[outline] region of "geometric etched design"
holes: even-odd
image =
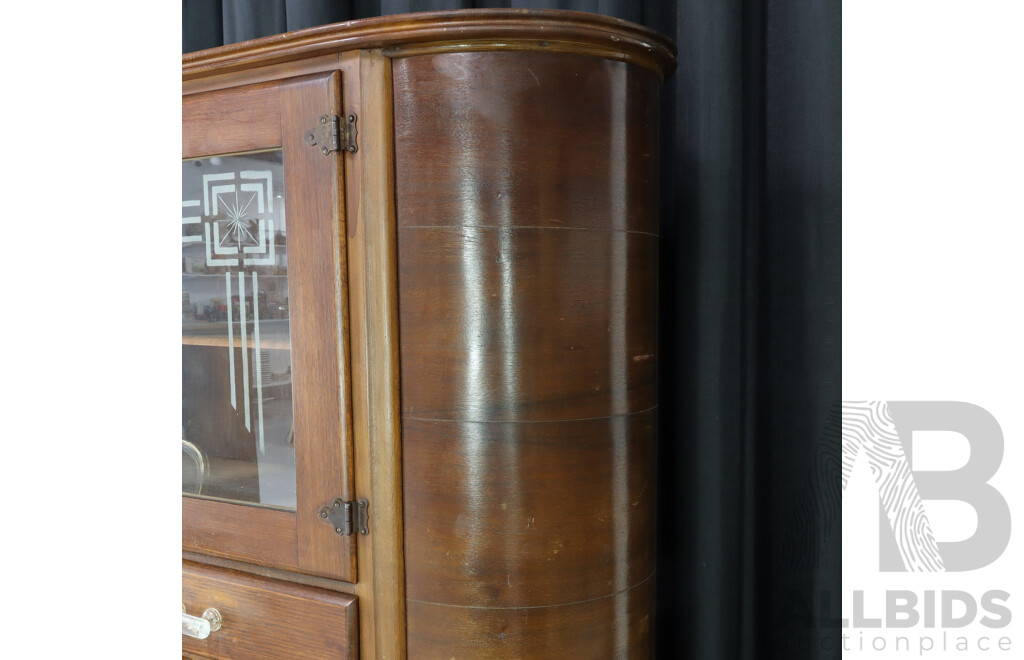
[[[205,239],[206,261],[208,266],[268,266],[276,263],[276,251],[273,215],[273,175],[271,170],[244,170],[237,173],[231,172],[207,174],[202,177],[203,189],[203,209],[206,220],[203,236],[189,239],[197,241]]]
[[[283,178],[283,155],[279,149],[260,153],[229,155],[182,161],[182,224],[183,348],[183,355],[189,355],[188,367],[183,360],[183,378],[203,380],[195,395],[183,403],[183,433],[191,434],[199,447],[214,447],[233,460],[251,462],[258,470],[259,483],[245,485],[246,493],[235,493],[235,473],[230,468],[213,466],[213,482],[233,492],[213,495],[294,508],[294,485],[281,477],[294,473],[294,446],[292,436],[290,328]],[[203,352],[216,362],[216,373],[204,370]]]
[[[187,216],[182,218],[182,225],[186,225],[197,224],[201,222],[201,216]],[[201,200],[182,200],[182,206],[183,210],[187,208],[189,209],[199,206]],[[199,235],[186,235],[181,238],[183,243],[199,242],[203,238]]]
[[[203,200],[201,200],[203,215],[183,218],[183,224],[203,223],[203,234],[183,237],[183,242],[205,242],[206,266],[235,268],[248,266],[276,266],[276,243],[274,218],[273,172],[269,170],[243,170],[238,172],[223,172],[202,175]],[[257,272],[251,272],[252,297],[246,295],[246,274],[240,269],[235,273],[225,271],[225,285],[228,300],[233,300],[232,288],[237,285],[238,336],[241,346],[241,387],[236,389],[234,369],[234,335],[233,304],[227,306],[231,406],[237,410],[241,400],[246,429],[252,431],[249,392],[248,340],[252,338],[258,356],[260,348],[259,294]],[[254,365],[257,395],[258,448],[262,455],[265,451],[262,398],[262,366],[257,360]],[[200,206],[200,200],[185,200],[182,208]],[[246,332],[251,319],[253,330],[252,337]],[[247,300],[254,301],[251,308],[247,308]],[[231,280],[237,276],[237,284]]]

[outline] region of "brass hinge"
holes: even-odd
[[[329,506],[325,506],[320,509],[319,514],[321,521],[331,524],[336,534],[343,536],[351,536],[355,530],[364,535],[368,535],[368,500],[363,498],[355,502],[348,501],[338,498]]]
[[[341,117],[334,115],[321,115],[319,124],[305,133],[304,139],[309,146],[317,146],[324,155],[328,155],[333,151],[346,151],[353,154],[358,150],[357,143],[357,131],[356,127],[357,117],[355,113],[349,113],[343,122]]]

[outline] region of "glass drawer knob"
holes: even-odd
[[[220,629],[222,625],[222,618],[219,612],[214,608],[207,608],[200,617],[187,614],[183,603],[182,608],[182,634],[199,639],[206,639],[211,633]]]

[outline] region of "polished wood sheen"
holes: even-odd
[[[312,58],[355,49],[388,49],[386,54],[396,57],[434,52],[513,50],[518,51],[572,52],[634,63],[654,71],[662,78],[675,68],[675,48],[671,41],[658,32],[620,19],[571,11],[508,9],[440,11],[378,17],[307,29],[184,55],[182,59],[183,81],[228,72],[243,72],[302,58]]]
[[[422,601],[490,607],[542,606],[593,599],[624,590],[650,577],[655,567],[651,530],[654,524],[656,410],[588,420],[527,423],[407,420],[404,426],[408,469],[404,486],[407,500],[416,503],[419,515],[407,517],[407,552],[416,569],[408,574],[407,598]]]
[[[597,599],[552,607],[500,609],[470,606],[457,607],[412,601],[408,603],[409,656],[418,660],[466,660],[542,658],[546,660],[586,660],[653,657],[653,614],[654,582],[652,578],[628,590]]]
[[[639,66],[575,55],[531,52],[459,52],[394,60],[396,188],[405,505],[406,592],[410,658],[650,657],[653,597],[657,390],[657,76]]]
[[[183,637],[182,651],[197,656],[239,660],[303,659],[318,660],[329,658],[352,660],[358,657],[358,617],[356,599],[350,595],[251,575],[242,572],[212,567],[185,561],[182,570],[182,601],[188,614],[201,616],[206,608],[216,608],[223,618],[222,628],[203,640]]]
[[[183,98],[182,158],[191,158],[281,146],[281,119],[279,86],[276,81],[252,86],[245,91],[245,103],[239,103],[237,93],[222,91]]]
[[[399,227],[400,273],[413,285],[402,287],[402,344],[403,380],[415,384],[403,389],[404,415],[428,419],[538,421],[594,418],[647,410],[656,405],[656,310],[657,238],[651,235],[621,232],[526,227],[482,228]]]
[[[396,161],[399,176],[398,217],[400,226],[503,226],[589,229],[657,233],[657,78],[646,70],[621,63],[574,55],[499,52],[495,53],[467,53],[405,59],[395,61],[396,110],[396,140],[405,151]],[[416,166],[429,159],[431,167]]]
[[[675,48],[665,36],[622,20],[575,12],[499,9],[387,16],[298,31],[182,56],[184,158],[278,147],[284,151],[299,499],[295,513],[187,497],[183,502],[183,597],[190,613],[219,606],[226,626],[207,641],[183,640],[183,656],[223,658],[483,659],[650,658],[653,654],[657,408],[658,114],[660,81],[675,68]],[[358,152],[324,155],[302,143],[302,134],[329,113],[358,115]],[[309,515],[335,497],[370,499],[369,535],[341,538]]]

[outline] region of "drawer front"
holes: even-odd
[[[334,658],[355,660],[358,656],[358,629],[356,596],[184,561],[182,575],[182,600],[188,614],[200,616],[206,608],[216,608],[222,616],[222,627],[204,640],[182,636],[183,655],[223,659],[321,659]]]

